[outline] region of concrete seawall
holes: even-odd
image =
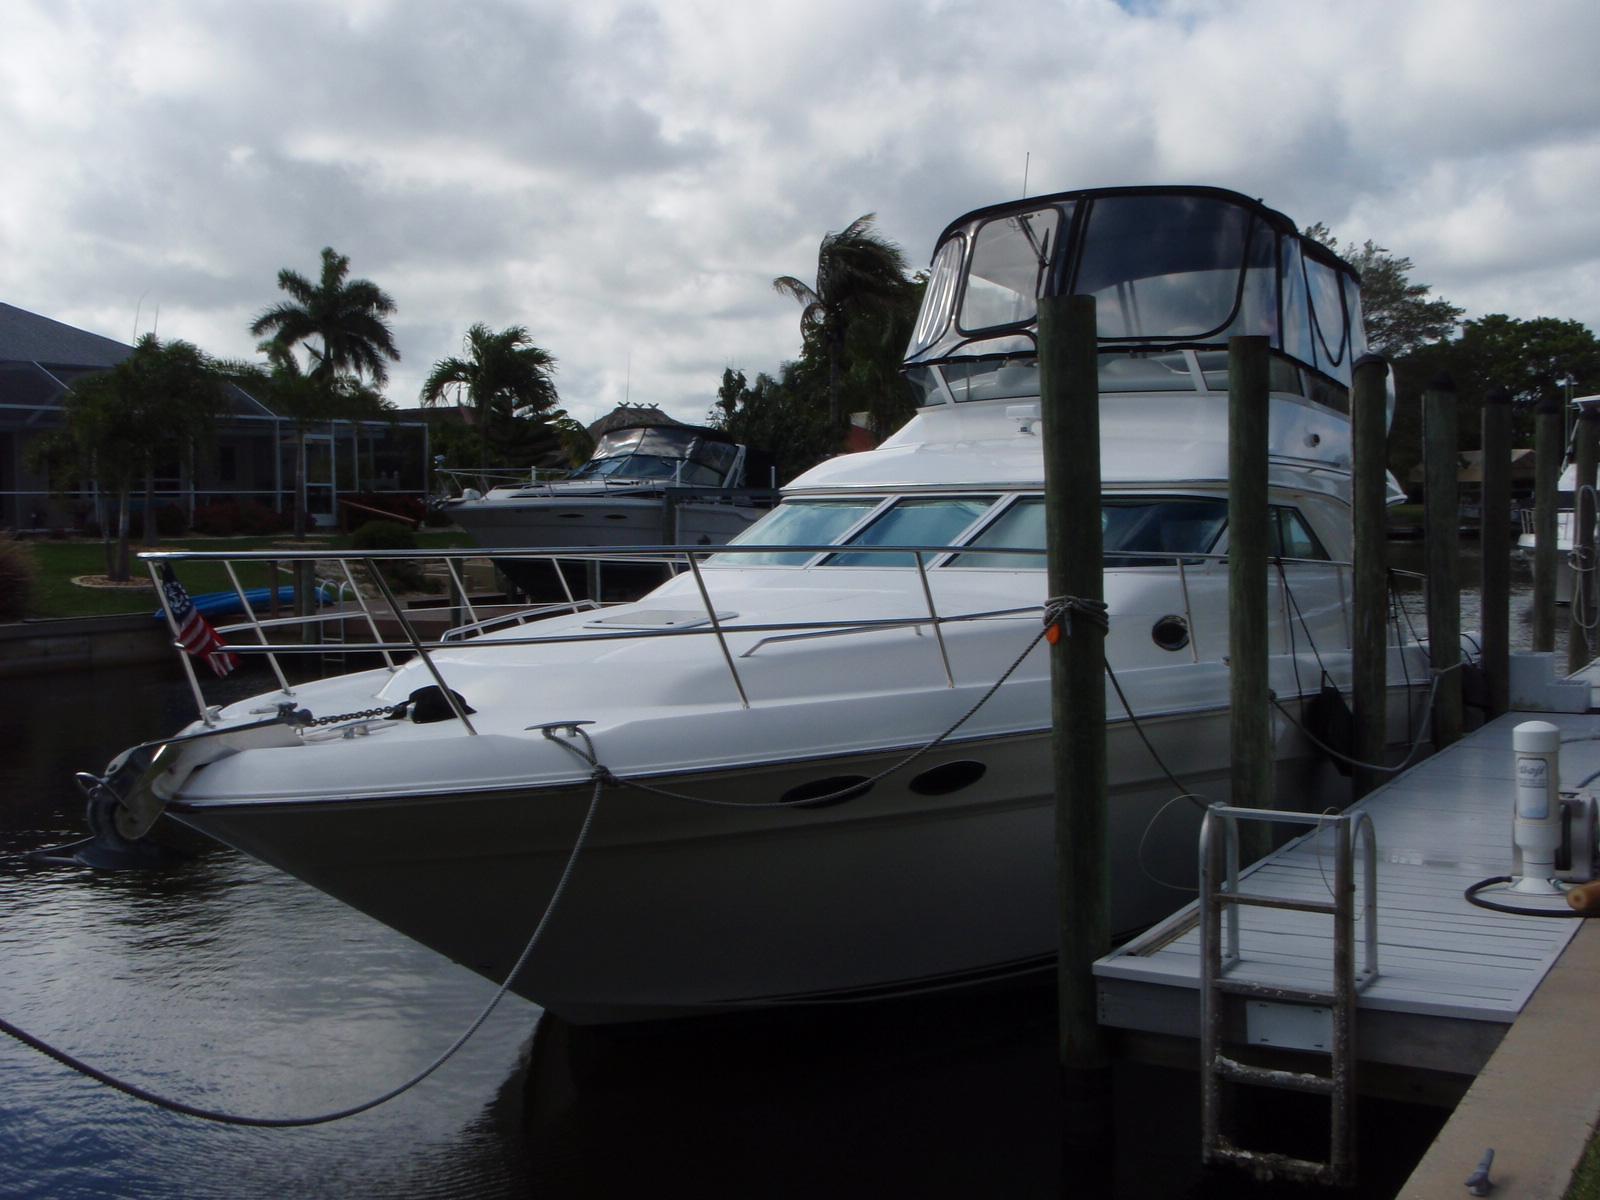
[[[117,616],[39,620],[0,624],[0,677],[34,674],[65,669],[82,669],[154,662],[172,658],[171,633],[147,611]]]

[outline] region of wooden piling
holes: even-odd
[[[1459,671],[1451,670],[1460,660],[1459,531],[1459,450],[1457,400],[1453,380],[1441,374],[1424,393],[1425,548],[1427,620],[1430,664],[1434,672],[1449,672],[1438,677],[1433,710],[1434,747],[1441,749],[1460,739],[1462,731],[1462,689]]]
[[[1480,598],[1481,659],[1485,677],[1489,719],[1509,710],[1510,512],[1511,402],[1508,390],[1496,387],[1486,396],[1482,417],[1482,469],[1480,546],[1482,555],[1482,576]]]
[[[1554,651],[1557,561],[1557,486],[1563,464],[1564,434],[1561,400],[1555,396],[1544,396],[1536,408],[1535,460],[1535,517],[1534,594],[1532,618],[1532,650],[1545,652]]]
[[[1060,1063],[1070,1073],[1103,1073],[1111,1064],[1108,1041],[1098,1022],[1092,963],[1109,951],[1109,858],[1105,732],[1104,627],[1091,620],[1069,618],[1050,651],[1060,942],[1058,974]],[[1103,601],[1103,545],[1100,519],[1099,399],[1095,303],[1090,296],[1055,296],[1039,301],[1039,356],[1049,592],[1052,597],[1070,597],[1094,603]]]
[[[1599,649],[1595,632],[1595,492],[1598,442],[1600,438],[1600,411],[1585,405],[1578,414],[1573,431],[1574,453],[1574,498],[1572,523],[1572,558],[1575,565],[1571,602],[1567,665],[1568,674],[1574,673],[1588,665]]]
[[[1270,540],[1268,494],[1269,350],[1266,336],[1233,336],[1229,342],[1229,486],[1228,539],[1230,630],[1229,642],[1231,725],[1231,804],[1247,808],[1273,807],[1273,723],[1269,697],[1268,568]],[[1240,833],[1245,859],[1256,859],[1269,848],[1270,826],[1256,821]]]
[[[1367,356],[1356,362],[1352,397],[1354,618],[1352,655],[1354,735],[1352,756],[1360,763],[1381,763],[1385,752],[1387,718],[1388,590],[1386,552],[1387,440],[1387,362],[1379,356]],[[1362,797],[1384,779],[1380,772],[1358,767],[1352,771],[1353,800]]]

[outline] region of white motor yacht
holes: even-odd
[[[748,484],[750,451],[719,430],[642,419],[602,433],[589,460],[562,480],[506,482],[481,493],[470,488],[439,506],[483,547],[580,547],[673,544],[707,545],[721,543],[745,529],[771,507],[772,491]]]
[[[1099,305],[1103,504],[1093,513],[1105,531],[1106,654],[1127,703],[1107,684],[1113,929],[1127,934],[1180,906],[1193,879],[1199,804],[1228,798],[1227,338],[1262,333],[1271,339],[1272,688],[1296,712],[1329,683],[1349,690],[1351,625],[1349,386],[1364,343],[1356,273],[1281,215],[1242,195],[1211,188],[1123,188],[1061,193],[981,209],[952,223],[939,240],[906,364],[925,404],[877,450],[833,458],[789,483],[780,504],[721,549],[676,551],[688,569],[636,602],[470,626],[436,641],[412,640],[409,660],[210,708],[180,739],[125,754],[93,787],[100,822],[137,835],[160,812],[302,879],[493,980],[510,972],[582,836],[572,875],[514,990],[575,1023],[621,1022],[784,1005],[838,1003],[981,984],[1051,967],[1057,938],[1048,654],[1039,637],[1046,593],[1035,304],[1040,294],[1091,293]],[[1279,804],[1317,809],[1343,798],[1328,760],[1276,712]],[[1425,655],[1392,630],[1391,735],[1404,741],[1428,682]],[[241,650],[274,631],[249,621],[222,631]],[[186,553],[153,556],[182,571]]]

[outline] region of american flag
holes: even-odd
[[[186,653],[204,660],[218,677],[226,676],[239,665],[239,657],[227,649],[226,644],[196,607],[186,591],[176,578],[169,564],[162,564],[162,585],[167,606],[177,630],[177,641]]]

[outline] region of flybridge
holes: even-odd
[[[1040,296],[1086,294],[1096,297],[1103,391],[1226,390],[1226,342],[1236,334],[1266,335],[1273,351],[1272,391],[1296,394],[1347,412],[1353,362],[1367,351],[1357,272],[1325,247],[1301,235],[1288,217],[1240,194],[1215,188],[1147,187],[1064,192],[980,209],[954,221],[939,238],[922,307],[905,357],[905,369],[928,403],[1037,394],[1037,303]]]

